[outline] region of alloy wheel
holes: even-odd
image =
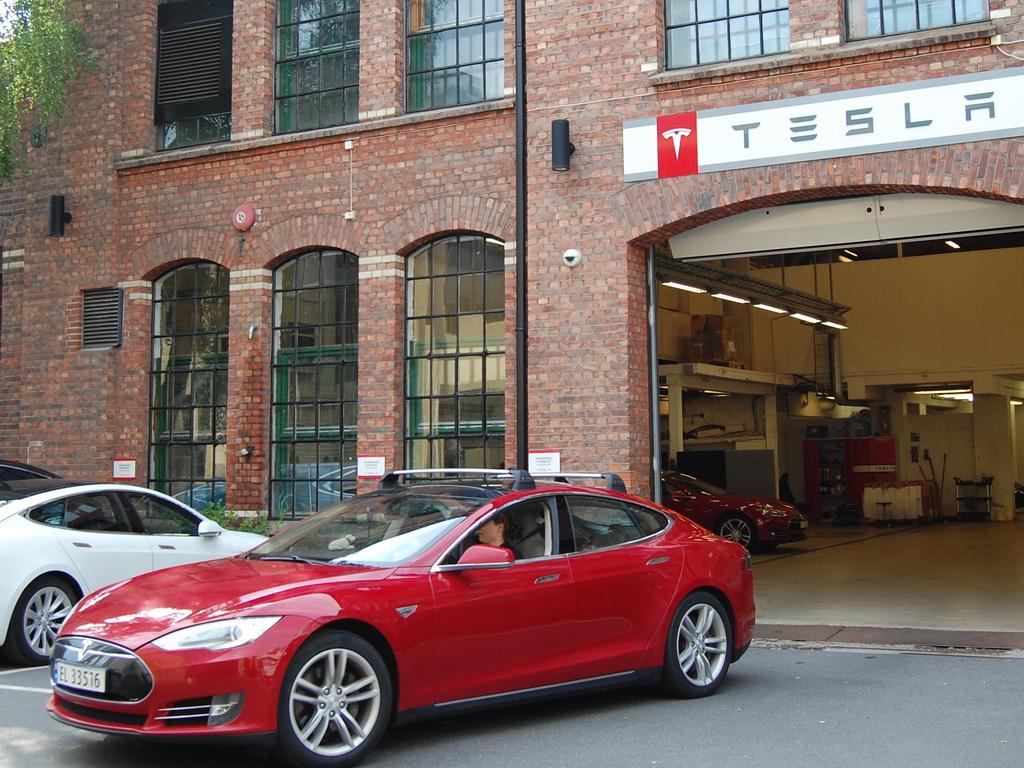
[[[73,604],[72,597],[59,587],[45,586],[33,594],[26,605],[22,620],[22,627],[25,639],[30,649],[41,656],[49,656],[52,651],[56,637],[64,621],[71,611]]]
[[[729,540],[740,544],[749,549],[753,536],[751,526],[745,520],[736,517],[726,519],[722,524],[719,535]]]
[[[705,603],[696,603],[688,610],[680,623],[677,638],[677,655],[680,668],[685,676],[694,686],[703,687],[713,684],[722,673],[727,663],[728,636],[723,619],[715,608]]]
[[[342,648],[331,648],[314,656],[302,667],[289,691],[289,704],[291,724],[295,735],[309,751],[324,757],[343,755],[358,747],[368,736],[380,715],[381,693],[380,682],[370,662],[357,652]]]

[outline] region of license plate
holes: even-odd
[[[804,529],[808,528],[809,524],[807,520],[801,520],[798,525],[800,529]]]
[[[55,661],[53,673],[54,684],[92,692],[103,693],[106,689],[106,670],[76,665],[61,661]]]

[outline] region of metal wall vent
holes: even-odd
[[[123,293],[121,288],[103,288],[83,291],[82,340],[82,349],[120,346],[122,341]]]
[[[221,45],[223,32],[223,26],[220,20],[183,28],[160,31],[158,86],[157,104],[164,105],[219,97],[224,53]]]

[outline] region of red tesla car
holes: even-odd
[[[675,513],[625,493],[621,478],[606,474],[607,489],[540,481],[523,472],[477,473],[472,484],[463,469],[455,481],[438,470],[426,484],[389,474],[374,492],[352,498],[288,528],[242,556],[154,572],[96,592],[81,601],[64,624],[50,663],[54,692],[47,708],[58,721],[89,730],[144,737],[274,742],[282,758],[296,766],[346,766],[356,761],[377,743],[389,723],[626,684],[657,683],[676,697],[700,697],[714,692],[752,640],[755,617],[751,560],[742,547],[713,535]],[[481,543],[475,532],[499,518],[504,523],[505,547]]]
[[[686,474],[666,470],[662,475],[662,503],[667,507],[687,517],[723,537],[741,544],[751,550],[768,549],[780,543],[805,540],[808,523],[806,516],[794,506],[776,499],[732,495],[723,489]]]

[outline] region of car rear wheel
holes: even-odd
[[[672,695],[686,698],[699,698],[713,693],[723,681],[730,665],[733,633],[729,617],[720,600],[710,593],[699,591],[690,595],[681,603],[674,616],[667,640],[662,685]]]
[[[380,653],[362,637],[345,631],[330,631],[314,637],[300,649],[291,663],[285,676],[280,696],[278,722],[278,747],[282,757],[292,765],[311,768],[338,768],[355,763],[379,741],[389,721],[392,701],[392,684],[387,667]]]
[[[716,533],[722,537],[740,544],[749,550],[755,548],[757,544],[756,532],[753,525],[748,519],[737,514],[733,514],[725,517],[717,526]]]
[[[16,603],[3,649],[5,656],[14,663],[35,666],[48,664],[57,634],[78,599],[73,588],[65,580],[55,576],[43,576],[28,586]]]

